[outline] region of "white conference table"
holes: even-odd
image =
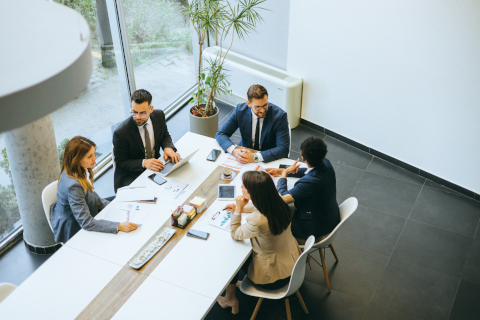
[[[199,149],[193,158],[186,164],[165,178],[189,184],[187,191],[176,199],[159,199],[155,205],[147,205],[149,212],[146,222],[135,231],[128,233],[108,234],[81,230],[50,258],[16,290],[0,304],[0,318],[5,319],[75,319],[112,279],[138,251],[169,218],[173,208],[190,198],[192,194],[202,183],[224,160],[227,155],[223,152],[215,162],[205,160],[212,149],[221,149],[214,139],[187,132],[175,145],[182,156]],[[216,200],[196,222],[192,228],[211,233],[207,241],[184,236],[154,270],[115,314],[114,319],[130,319],[139,312],[148,318],[153,317],[191,319],[204,318],[217,299],[251,253],[251,246],[249,240],[239,241],[233,240],[228,232],[207,224],[213,214],[224,207],[228,202]],[[153,171],[147,170],[134,181],[132,185],[145,185],[157,191],[160,187],[147,178]],[[283,159],[261,165],[277,169],[279,164],[290,164],[295,161],[288,159]],[[247,164],[232,183],[241,186],[241,173],[256,168],[257,164]],[[115,208],[116,200],[96,216],[99,220]],[[181,308],[178,297],[185,297],[189,307]],[[290,188],[296,179],[289,179],[288,183]],[[241,194],[241,190],[237,187],[237,194]]]

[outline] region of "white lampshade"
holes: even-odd
[[[90,32],[87,22],[78,12],[59,4],[43,0],[1,0],[0,5],[0,11],[2,15],[0,22],[0,132],[8,131],[24,125],[41,118],[63,106],[68,102],[76,97],[85,89],[91,76],[93,67],[90,46]]]

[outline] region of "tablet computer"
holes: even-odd
[[[235,185],[225,184],[221,184],[219,185],[218,186],[218,200],[235,200],[236,189]]]

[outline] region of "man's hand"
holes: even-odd
[[[282,169],[272,168],[267,168],[265,169],[268,174],[274,177],[276,177],[282,174],[285,169],[281,168]]]
[[[300,159],[297,159],[294,164],[293,164],[289,167],[284,170],[281,175],[283,176],[281,177],[287,178],[288,174],[291,173],[297,173],[300,166],[300,164],[297,164]]]
[[[237,148],[232,151],[232,154],[239,162],[244,163],[250,163],[254,162],[253,157],[254,159],[254,154],[247,149],[242,147],[243,148]]]
[[[160,160],[152,158],[153,159],[148,159],[144,160],[144,167],[153,171],[158,171],[163,169],[164,168],[164,164]]]
[[[165,148],[164,151],[164,158],[166,162],[169,158],[173,163],[178,163],[176,162],[180,161],[180,154],[175,152],[172,148]]]

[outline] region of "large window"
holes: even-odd
[[[128,39],[134,72],[134,79],[137,89],[145,89],[152,93],[153,99],[152,104],[158,109],[163,109],[195,84],[195,71],[192,50],[192,40],[189,28],[185,25],[184,18],[181,13],[185,6],[187,0],[123,0]]]
[[[154,106],[158,109],[165,109],[195,85],[195,71],[192,50],[191,33],[185,24],[181,12],[188,0],[50,0],[64,5],[81,13],[87,21],[91,31],[91,51],[93,62],[93,73],[87,88],[80,96],[52,114],[56,140],[60,157],[68,140],[77,135],[86,136],[97,144],[97,167],[93,170],[101,172],[111,166],[112,135],[117,124],[129,116],[129,97],[134,90],[142,88],[152,92]],[[10,177],[2,133],[0,136],[0,212],[0,241],[21,224],[13,183]]]
[[[4,135],[0,133],[0,243],[7,234],[7,230],[10,231],[15,228],[16,223],[18,223],[20,219],[19,211],[12,180],[7,158],[4,140]]]

